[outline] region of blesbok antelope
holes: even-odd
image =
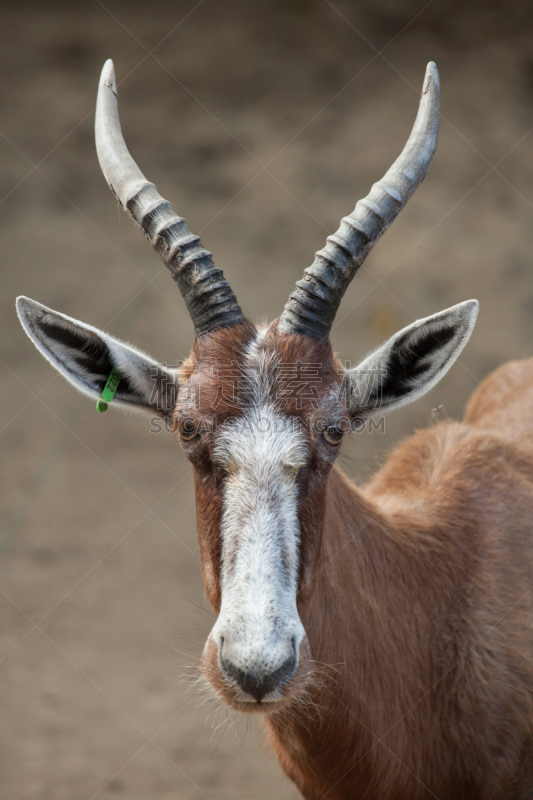
[[[305,798],[483,800],[533,798],[533,637],[531,608],[533,476],[533,361],[508,363],[486,379],[471,398],[463,422],[443,421],[403,442],[364,489],[352,485],[335,465],[343,437],[357,422],[412,401],[432,388],[457,358],[472,332],[479,305],[472,299],[407,326],[355,368],[344,370],[331,349],[329,334],[342,296],[368,253],[426,175],[436,146],[439,120],[439,86],[436,65],[428,64],[417,120],[402,154],[318,253],[276,321],[260,331],[244,317],[232,289],[199,241],[144,177],[127,151],[120,129],[113,64],[108,61],[101,76],[96,117],[96,141],[101,168],[112,190],[167,265],[190,311],[196,334],[190,358],[175,373],[107,334],[23,297],[17,301],[22,326],[40,351],[78,390],[99,399],[110,376],[120,379],[112,404],[143,410],[170,420],[194,469],[201,559],[206,592],[217,616],[200,661],[204,675],[226,704],[239,711],[264,712],[281,765]]]

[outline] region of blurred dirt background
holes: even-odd
[[[438,150],[430,175],[348,290],[332,335],[340,357],[354,361],[408,322],[470,297],[479,297],[482,313],[470,344],[447,378],[428,397],[386,419],[386,433],[354,435],[345,450],[345,469],[362,482],[400,437],[431,422],[433,407],[444,403],[440,415],[458,416],[477,382],[504,359],[533,355],[532,187],[533,61],[531,3],[434,0],[368,3],[339,0],[248,3],[204,1],[146,2],[2,3],[1,7],[0,239],[2,279],[1,393],[2,517],[0,583],[0,799],[19,800],[165,799],[296,798],[266,745],[259,720],[235,719],[198,693],[194,682],[200,651],[214,619],[203,594],[196,540],[192,479],[188,465],[169,434],[150,434],[148,419],[111,412],[101,415],[61,379],[33,348],[15,319],[14,298],[20,293],[114,333],[170,364],[186,356],[193,331],[178,291],[142,237],[117,207],[100,173],[93,144],[93,115],[99,72],[106,57],[115,59],[123,130],[136,160],[213,252],[252,319],[274,318],[315,251],[398,154],[413,123],[426,61],[435,59],[441,72],[443,116]]]

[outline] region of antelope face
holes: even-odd
[[[339,426],[343,407],[340,400],[341,373],[328,347],[302,337],[277,337],[274,330],[259,333],[247,324],[236,338],[236,330],[220,332],[196,343],[191,360],[182,371],[176,416],[182,444],[194,468],[201,554],[207,594],[219,614],[205,647],[202,659],[203,674],[230,705],[241,710],[269,710],[301,689],[311,674],[307,639],[298,610],[310,592],[313,554],[319,546],[321,516],[327,475],[337,453],[342,433],[336,441],[331,433],[327,442],[322,432]]]
[[[319,562],[328,474],[350,421],[412,401],[433,387],[448,370],[468,340],[477,316],[477,301],[467,301],[404,328],[358,366],[342,373],[329,345],[329,334],[341,298],[367,254],[425,177],[437,143],[440,88],[435,64],[428,64],[417,120],[401,155],[366,198],[361,200],[305,271],[276,323],[260,333],[245,317],[230,286],[200,242],[142,174],[128,152],[120,130],[113,64],[107,61],[101,76],[96,115],[96,147],[104,175],[121,204],[140,226],[176,281],[193,321],[196,337],[190,361],[176,375],[138,350],[93,327],[23,297],[17,302],[23,328],[45,358],[84,394],[123,406],[162,416],[179,430],[182,444],[194,468],[201,561],[207,594],[218,616],[204,650],[201,669],[226,702],[242,710],[272,710],[302,689],[311,673],[309,648],[300,616],[310,596]]]

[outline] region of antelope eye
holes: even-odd
[[[181,426],[180,430],[181,436],[184,441],[191,441],[199,436],[199,432],[197,427],[189,420],[185,420]]]
[[[330,426],[324,429],[322,435],[325,441],[329,444],[334,446],[339,445],[343,437],[343,431],[340,426],[334,425],[335,426]]]

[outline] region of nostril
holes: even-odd
[[[221,657],[221,664],[224,670],[240,687],[244,692],[251,695],[259,702],[267,695],[288,681],[292,676],[295,670],[296,662],[296,654],[293,647],[293,653],[275,670],[268,673],[242,669],[237,666],[228,659]]]
[[[271,677],[274,681],[276,685],[284,683],[293,675],[296,664],[296,655],[293,649],[293,654],[283,662],[281,666],[271,674]]]
[[[238,667],[229,660],[222,658],[222,664],[223,668],[228,675],[247,692],[254,694],[254,687],[256,687],[258,683],[258,678],[255,672],[244,670]]]

